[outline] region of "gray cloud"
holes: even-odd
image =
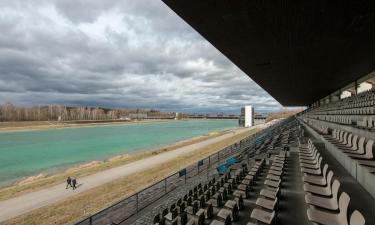
[[[116,107],[135,107],[158,108],[163,110],[194,111],[238,112],[240,106],[246,104],[254,104],[258,110],[266,111],[280,109],[279,104],[173,12],[160,1],[148,0],[126,0],[122,1],[106,0],[54,0],[6,1],[0,0],[0,74],[0,104],[7,101],[22,105],[45,104],[59,104]]]

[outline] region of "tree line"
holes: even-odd
[[[172,112],[161,112],[156,110],[134,109],[115,109],[96,107],[76,107],[57,105],[38,106],[24,107],[16,106],[9,102],[0,105],[0,121],[4,122],[5,121],[70,121],[93,120],[109,120],[132,119],[132,117],[142,114],[142,115],[146,115],[151,118],[168,118],[176,114]]]

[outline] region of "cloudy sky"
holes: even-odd
[[[0,104],[9,101],[18,105],[55,104],[116,107],[137,107],[190,112],[238,112],[241,105],[253,103],[258,111],[275,111],[281,107],[277,102],[166,6],[159,0],[13,0],[0,0]]]

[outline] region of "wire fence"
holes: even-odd
[[[245,138],[240,141],[225,148],[183,169],[178,172],[173,174],[132,195],[127,197],[120,201],[74,224],[77,225],[116,225],[122,223],[156,201],[182,185],[186,184],[188,180],[206,172],[208,179],[216,174],[216,167],[230,158],[241,155],[245,155],[249,158],[253,155],[251,151],[255,145],[269,135],[276,126],[277,124],[274,125]]]

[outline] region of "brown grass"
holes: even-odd
[[[221,149],[242,139],[257,131],[254,129],[219,142],[208,147],[202,148],[181,157],[176,158],[170,161],[138,173],[133,174],[101,186],[80,194],[68,200],[62,201],[33,211],[0,224],[15,225],[33,225],[70,224],[80,219],[96,212],[103,208],[108,206],[136,192],[169,175],[174,173],[187,166],[214,153]]]

